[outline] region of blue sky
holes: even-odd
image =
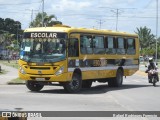
[[[117,9],[119,10],[118,21],[117,29],[120,31],[124,31],[134,33],[135,30],[136,32],[136,28],[142,26],[146,26],[151,29],[153,34],[155,34],[156,28],[156,0],[44,0],[45,4],[45,10],[49,15],[53,14],[57,16],[58,20],[64,22],[62,23],[70,26],[79,27],[91,28],[104,29],[116,30],[116,13],[115,13]],[[31,9],[35,10],[33,14],[33,17],[35,17],[35,14],[42,11],[42,0],[14,0],[14,3],[9,0],[0,0],[0,17],[3,18],[11,18],[15,20],[19,21],[22,23],[22,27],[23,29],[28,28],[28,26],[31,20]],[[159,10],[159,17],[160,15],[160,8]],[[160,5],[160,0],[159,2],[159,7]],[[100,20],[101,22],[101,27],[100,24]],[[160,33],[160,29],[159,28],[159,32]],[[159,25],[160,27],[160,22]]]

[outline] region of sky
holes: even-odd
[[[61,21],[63,24],[68,25],[74,27],[88,28],[103,29],[116,30],[121,31],[133,33],[138,30],[135,29],[138,28],[146,26],[151,29],[152,33],[156,36],[156,1],[158,0],[44,0],[44,11],[49,15],[50,15],[54,14],[60,22]],[[22,23],[22,29],[25,29],[29,27],[29,23],[31,22],[31,10],[33,10],[33,20],[38,12],[42,12],[42,0],[14,0],[14,2],[11,2],[11,0],[0,0],[0,17],[3,18],[11,18]],[[159,29],[158,32],[158,36],[160,36],[160,20],[159,18],[158,25]],[[118,12],[118,21],[117,18],[117,10]],[[160,7],[159,9],[159,17],[160,15]],[[158,5],[160,6],[160,0]]]

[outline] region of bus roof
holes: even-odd
[[[105,29],[101,30],[97,29],[81,28],[77,28],[64,25],[56,25],[52,27],[41,27],[29,28],[24,31],[25,32],[59,32],[74,33],[81,33],[96,34],[102,34],[100,35],[106,34],[110,35],[123,36],[127,36],[138,37],[138,36],[137,34],[133,34],[125,32],[116,31],[110,30],[103,30]]]

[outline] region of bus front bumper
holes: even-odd
[[[42,81],[47,82],[63,82],[70,81],[71,80],[71,76],[73,75],[66,73],[65,73],[58,75],[37,75],[27,74],[23,74],[19,72],[19,75],[20,79],[25,80],[31,80],[40,81],[44,82]]]

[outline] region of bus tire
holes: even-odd
[[[81,76],[75,73],[74,73],[71,81],[67,82],[66,81],[63,85],[65,91],[69,93],[75,93],[79,91],[80,91],[80,90],[82,86],[82,81]]]
[[[27,82],[26,80],[26,85],[29,90],[34,91],[39,91],[45,86],[36,81],[32,81],[28,80]]]
[[[122,86],[123,80],[123,71],[120,69],[118,69],[116,75],[116,77],[111,79],[111,80],[108,81],[108,86],[111,87],[118,87]]]
[[[82,88],[91,88],[92,84],[92,81],[88,80],[84,80],[83,82],[82,80]]]

